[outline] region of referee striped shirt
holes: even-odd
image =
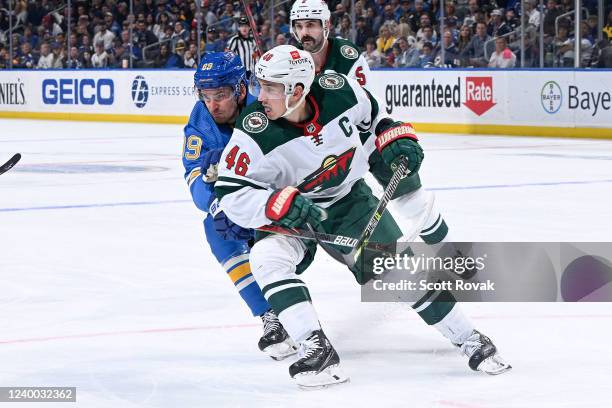
[[[255,64],[254,56],[256,49],[256,45],[254,40],[252,37],[246,38],[242,37],[240,34],[236,34],[228,40],[227,48],[235,53],[239,56],[245,67],[247,71],[253,71]]]

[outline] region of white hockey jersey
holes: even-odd
[[[328,73],[316,77],[306,100],[314,110],[313,118],[305,123],[295,124],[282,118],[274,121],[268,119],[260,102],[253,103],[241,113],[229,143],[224,150],[219,165],[219,177],[214,187],[222,209],[232,221],[246,228],[256,228],[272,223],[265,215],[265,205],[274,190],[290,186],[296,186],[302,194],[325,209],[349,193],[354,183],[363,177],[369,171],[368,154],[364,149],[360,136],[366,135],[373,130],[378,122],[378,103],[357,82],[338,73]]]

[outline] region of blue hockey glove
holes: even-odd
[[[232,241],[237,240],[248,240],[253,238],[253,230],[243,228],[230,220],[227,216],[218,206],[218,200],[215,198],[210,207],[209,213],[213,216],[213,223],[216,231],[223,239]]]
[[[222,147],[217,149],[212,149],[207,152],[202,159],[201,168],[201,173],[203,174],[203,178],[206,183],[212,183],[216,181],[218,176],[218,165],[223,149]]]
[[[394,122],[390,119],[382,119],[376,127],[376,131],[377,138],[375,142],[377,148],[386,164],[395,168],[400,157],[405,157],[408,161],[408,169],[412,172],[417,172],[419,169],[424,156],[423,150],[417,142],[418,140],[410,123]]]
[[[253,238],[253,230],[243,228],[231,221],[222,210],[217,215],[215,215],[213,220],[215,229],[220,236],[225,240],[240,240],[238,241],[247,240]]]

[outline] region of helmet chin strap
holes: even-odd
[[[292,113],[296,109],[301,106],[307,96],[304,92],[297,102],[293,107],[289,107],[289,99],[291,98],[292,94],[285,97],[285,104],[286,110],[284,114],[280,116],[282,117],[286,117]]]

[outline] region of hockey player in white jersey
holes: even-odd
[[[290,31],[303,49],[311,53],[317,74],[322,73],[337,72],[354,79],[371,92],[370,69],[365,58],[361,56],[356,45],[346,39],[329,37],[331,12],[324,0],[297,0],[292,6],[290,16]],[[420,230],[420,238],[428,244],[449,243],[453,240],[445,221],[435,203],[435,195],[421,186],[421,182],[418,172],[414,171],[400,183],[394,195],[392,213],[396,210],[399,214],[415,223]],[[364,133],[361,137],[367,152],[370,171],[380,185],[386,186],[391,178],[392,173],[375,147],[375,136],[371,133]],[[458,256],[457,248],[450,243],[440,250],[451,256]],[[469,269],[459,274],[465,279],[470,278],[477,270]]]
[[[239,294],[254,316],[261,316],[264,332],[258,342],[258,347],[272,358],[278,360],[295,354],[295,347],[262,294],[261,290],[251,272],[249,261],[249,242],[254,232],[235,225],[225,214],[217,208],[217,200],[214,195],[214,188],[219,158],[231,135],[235,121],[241,109],[254,98],[248,94],[245,68],[238,55],[231,52],[216,52],[204,54],[194,74],[194,83],[199,100],[194,104],[189,121],[184,130],[183,156],[182,160],[185,170],[184,176],[196,206],[206,213],[203,224],[206,239],[214,256],[223,267],[224,271],[234,284]]]
[[[360,140],[359,131],[373,131],[377,136],[377,147],[388,166],[403,157],[407,157],[410,171],[418,171],[423,155],[411,125],[394,121],[382,115],[374,98],[356,82],[340,74],[332,73],[315,77],[314,62],[308,53],[291,46],[279,46],[265,53],[257,64],[252,82],[259,100],[245,109],[237,120],[234,132],[222,155],[219,176],[215,189],[221,207],[234,222],[246,228],[258,228],[271,224],[292,228],[309,224],[328,233],[358,237],[378,202],[362,179],[368,170],[367,154]],[[321,328],[306,285],[299,277],[315,248],[294,237],[259,234],[250,255],[253,272],[266,299],[277,313],[281,322],[291,337],[300,344],[300,359],[289,367],[290,376],[302,387],[319,387],[348,381],[340,368],[340,358]],[[511,367],[501,359],[491,340],[476,330],[448,291],[427,294],[411,306],[427,324],[432,325],[467,355],[471,369],[498,375]],[[402,233],[389,213],[384,213],[369,242],[389,243],[399,239]],[[372,276],[372,266],[366,258],[365,263],[358,262],[350,269],[359,283],[366,283]]]

